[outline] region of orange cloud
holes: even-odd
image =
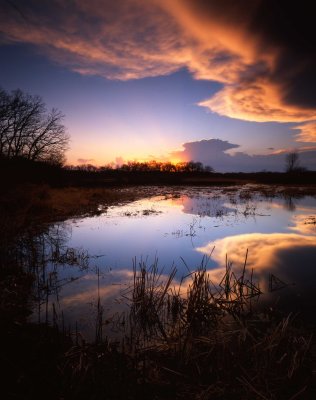
[[[119,79],[124,80],[163,75],[171,73],[185,65],[181,56],[183,44],[177,37],[176,25],[170,23],[170,18],[155,6],[153,2],[145,2],[141,0],[129,0],[116,2],[92,0],[88,2],[78,0],[73,2],[74,12],[70,13],[66,6],[59,2],[51,2],[54,7],[54,14],[50,17],[47,10],[29,7],[25,6],[24,13],[26,17],[25,21],[16,21],[17,15],[13,9],[6,17],[0,17],[1,25],[8,38],[14,41],[26,42],[40,46],[45,53],[55,60],[82,74],[95,74],[111,79]],[[58,12],[58,24],[54,19]]]
[[[253,36],[247,35],[243,25],[239,26],[233,25],[227,21],[226,22],[217,15],[211,19],[193,9],[190,2],[175,0],[171,2],[167,0],[162,0],[159,3],[167,13],[173,17],[175,22],[181,31],[181,35],[185,38],[185,42],[187,45],[186,58],[186,65],[193,74],[196,79],[205,79],[228,83],[236,80],[245,69],[257,61],[256,43]],[[270,54],[262,54],[260,59],[268,62],[272,61]]]
[[[208,108],[217,113],[228,117],[241,119],[249,121],[262,122],[270,121],[281,122],[301,122],[315,119],[315,110],[311,109],[304,109],[285,104],[282,99],[282,87],[263,78],[258,78],[257,80],[246,85],[239,84],[235,85],[228,85],[214,96],[210,99],[200,102],[199,105]]]
[[[295,136],[295,140],[299,142],[316,142],[316,123],[315,121],[294,127],[293,129],[301,131]]]
[[[7,38],[13,41],[30,43],[40,47],[49,57],[81,74],[95,74],[110,79],[130,80],[169,74],[185,67],[191,72],[195,79],[215,80],[226,85],[213,97],[198,103],[221,115],[252,121],[302,122],[315,120],[315,107],[290,102],[293,96],[291,82],[295,81],[295,74],[304,72],[304,63],[287,69],[284,75],[281,66],[285,52],[284,44],[276,43],[268,37],[265,30],[256,29],[254,22],[258,16],[258,11],[264,3],[259,0],[255,0],[245,8],[244,2],[237,1],[209,2],[181,0],[117,0],[113,2],[109,0],[73,0],[66,3],[57,0],[49,1],[43,0],[40,6],[32,1],[20,5],[20,14],[8,2],[0,16],[1,29]],[[302,141],[315,141],[314,125],[309,124],[298,128],[302,131],[296,138]]]
[[[315,119],[315,109],[304,109],[291,105],[285,104],[282,98],[282,87],[279,85],[270,81],[266,78],[259,78],[255,81],[248,84],[242,84],[228,85],[214,96],[210,99],[200,102],[199,105],[206,107],[215,112],[221,115],[244,120],[259,122],[273,121],[278,122],[301,122]]]

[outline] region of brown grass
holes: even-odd
[[[39,223],[52,222],[72,217],[104,212],[108,206],[131,201],[144,196],[143,191],[135,189],[103,188],[70,187],[58,188],[53,188],[47,185],[24,184],[16,187],[0,195],[0,217],[12,219],[15,225],[21,227],[28,227],[34,222]],[[4,224],[6,230],[8,224]]]
[[[129,337],[130,351],[137,356],[138,364],[143,366],[143,378],[145,382],[157,385],[163,382],[177,388],[179,398],[210,399],[224,399],[232,397],[239,399],[284,399],[305,398],[304,393],[310,390],[310,357],[309,352],[312,336],[306,330],[298,328],[293,315],[281,315],[256,306],[262,292],[246,269],[247,257],[242,272],[236,276],[230,263],[226,260],[226,271],[220,283],[216,285],[210,280],[205,264],[186,278],[191,280],[184,295],[180,287],[175,288],[173,282],[176,271],[172,269],[170,275],[163,280],[155,264],[148,269],[142,263],[137,270],[134,266],[134,281],[131,296],[130,331]]]
[[[69,187],[71,188],[50,189],[47,194],[48,198],[47,202],[49,207],[59,216],[88,212],[97,212],[101,209],[105,210],[107,206],[116,203],[120,203],[126,201],[133,201],[137,196],[135,192],[129,192],[116,189],[94,188],[85,188]]]

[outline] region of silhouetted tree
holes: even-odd
[[[213,167],[206,165],[208,166],[204,166],[204,171],[210,173],[211,173],[215,172]]]
[[[285,159],[286,167],[286,172],[292,172],[300,170],[299,161],[299,155],[297,151],[294,151],[287,154]]]
[[[65,153],[68,147],[69,138],[66,132],[65,126],[62,124],[63,114],[55,108],[47,112],[45,104],[40,96],[33,96],[18,90],[13,91],[9,93],[0,88],[0,156],[11,157],[21,157],[36,161],[47,161],[56,164],[64,163]]]
[[[164,172],[175,172],[177,170],[177,166],[176,165],[171,163],[172,162],[166,162],[161,164],[161,171]]]

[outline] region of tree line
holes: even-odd
[[[103,172],[115,170],[115,171],[134,172],[165,172],[169,173],[178,172],[214,172],[213,168],[209,166],[205,166],[200,162],[196,162],[192,161],[184,162],[173,163],[169,162],[160,162],[153,160],[154,161],[142,162],[134,161],[130,161],[119,166],[112,164],[107,165],[98,167],[91,164],[84,164],[77,166],[67,166],[67,169],[72,170],[90,172]]]
[[[0,157],[6,157],[11,158],[22,157],[34,161],[45,161],[54,164],[62,164],[65,160],[65,153],[68,148],[69,137],[62,122],[64,115],[54,107],[51,111],[47,111],[46,106],[41,97],[32,95],[25,93],[18,89],[11,92],[0,89]]]

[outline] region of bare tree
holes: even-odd
[[[45,105],[41,97],[29,95],[24,93],[20,90],[16,90],[9,93],[0,89],[0,156],[13,157],[23,157],[32,160],[48,161],[52,163],[63,163],[65,152],[68,147],[69,138],[66,132],[65,126],[62,123],[63,116],[61,112],[56,109],[52,109],[48,114]]]
[[[300,165],[299,159],[299,155],[297,151],[294,151],[287,154],[285,159],[286,167],[286,172],[291,172],[299,170],[300,168],[299,163]]]
[[[10,114],[10,99],[8,95],[4,90],[0,89],[0,155],[7,153],[8,140],[9,130],[11,130],[13,122],[9,116]]]

